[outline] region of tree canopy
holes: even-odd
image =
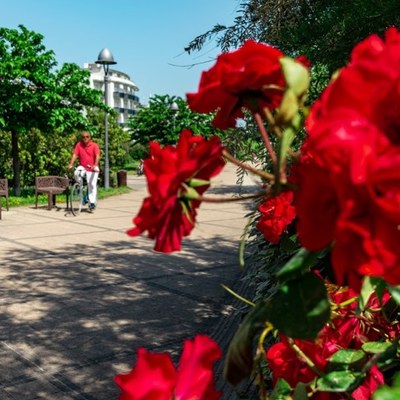
[[[16,29],[0,28],[0,128],[11,133],[11,147],[13,162],[13,186],[16,194],[20,194],[20,148],[24,147],[20,140],[29,140],[23,136],[33,129],[37,129],[44,133],[49,134],[57,131],[67,134],[76,129],[87,129],[91,126],[85,114],[85,110],[92,107],[104,108],[101,92],[90,88],[89,83],[89,72],[74,64],[64,64],[60,70],[55,69],[57,65],[54,52],[45,48],[42,35],[27,29],[22,24]]]
[[[168,95],[156,95],[149,100],[149,105],[138,110],[137,114],[130,118],[128,124],[133,142],[142,144],[147,146],[150,141],[156,141],[162,144],[175,144],[179,136],[182,129],[190,129],[193,133],[202,135],[207,137],[220,132],[211,125],[213,115],[209,114],[201,114],[192,112],[182,98]],[[173,106],[176,106],[175,110]]]
[[[238,9],[238,14],[232,26],[226,26],[218,24],[208,31],[192,40],[185,49],[188,52],[199,50],[208,40],[214,40],[224,53],[238,47],[247,39],[252,39],[265,42],[277,47],[289,55],[295,56],[299,54],[305,54],[313,64],[320,63],[328,66],[330,71],[342,66],[348,59],[348,55],[354,45],[372,33],[382,34],[390,26],[400,26],[400,2],[396,0],[355,0],[351,1],[335,0],[242,0]]]

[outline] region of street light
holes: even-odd
[[[95,63],[103,66],[104,74],[104,82],[105,90],[104,88],[105,104],[108,108],[108,85],[109,79],[108,75],[109,71],[109,66],[116,64],[113,58],[112,54],[108,48],[103,48],[98,55],[98,59]],[[105,157],[104,180],[104,186],[107,190],[109,187],[109,166],[108,143],[108,112],[106,109],[105,116],[105,141],[104,145],[105,149]]]
[[[175,101],[170,105],[170,109],[175,112],[179,111],[179,108],[176,102]]]
[[[175,101],[170,105],[170,109],[173,113],[173,130],[175,131],[176,114],[178,113],[179,109],[179,108],[178,104]]]

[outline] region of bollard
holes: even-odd
[[[117,181],[118,187],[127,186],[127,171],[123,170],[121,170],[117,172]]]

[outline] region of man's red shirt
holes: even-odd
[[[93,168],[95,164],[96,156],[100,154],[100,150],[98,144],[90,140],[86,145],[81,142],[77,143],[74,149],[74,153],[78,156],[79,160],[79,164],[84,167],[88,171],[92,171],[93,173]],[[90,165],[90,168],[87,166]]]

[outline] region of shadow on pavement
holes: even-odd
[[[117,399],[118,389],[113,382],[114,374],[128,371],[134,362],[136,349],[141,346],[157,352],[168,351],[176,362],[180,356],[183,340],[199,333],[212,334],[221,318],[233,312],[233,297],[221,288],[221,283],[234,288],[240,281],[241,273],[238,266],[236,245],[215,237],[209,240],[186,241],[182,253],[168,255],[152,252],[153,243],[141,238],[134,241],[104,241],[88,247],[77,238],[77,244],[50,251],[32,250],[7,251],[2,254],[2,278],[0,282],[0,336],[2,357],[0,395],[1,399],[85,399],[90,400]]]

